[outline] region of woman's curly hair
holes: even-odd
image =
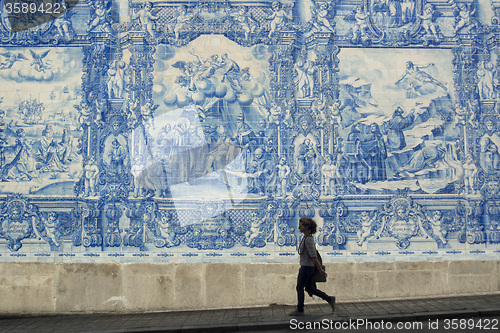
[[[312,234],[316,233],[317,229],[317,225],[315,221],[313,219],[306,217],[302,217],[299,221],[299,223],[301,223],[309,229],[310,234]]]

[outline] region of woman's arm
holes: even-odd
[[[319,271],[322,275],[327,276],[327,274],[323,269],[317,257],[316,257],[314,258],[313,259],[314,263],[317,270],[319,270]]]

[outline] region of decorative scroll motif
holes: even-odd
[[[486,243],[486,236],[483,223],[482,223],[480,218],[481,210],[481,206],[479,202],[475,201],[460,201],[457,206],[456,210],[457,214],[457,218],[465,218],[465,223],[462,223],[461,231],[457,235],[458,241],[461,243],[477,244]]]
[[[348,210],[344,203],[340,201],[335,201],[334,203],[328,204],[322,209],[320,209],[319,214],[324,220],[325,222],[318,237],[318,244],[325,246],[331,245],[334,248],[343,248],[347,241],[347,236],[344,222],[340,219],[348,215]]]
[[[346,226],[346,228],[356,233],[358,246],[365,246],[370,242],[376,241],[385,237],[396,238],[396,246],[400,249],[407,249],[411,244],[412,238],[429,239],[437,243],[438,247],[444,247],[448,242],[448,235],[450,231],[456,231],[448,219],[441,210],[435,210],[429,211],[413,201],[405,197],[398,197],[393,199],[381,206],[375,211],[362,211],[351,226]],[[465,223],[462,222],[458,224],[465,227]]]
[[[8,197],[6,201],[0,207],[0,237],[7,239],[7,246],[10,251],[17,251],[21,249],[23,240],[31,237],[34,232],[41,238],[40,234],[37,228],[40,222],[41,218],[37,207],[31,204],[22,195],[14,195]],[[46,235],[57,242],[55,232],[55,215],[46,220],[44,219],[42,223]]]
[[[99,210],[95,203],[80,203],[73,209],[72,214],[74,219],[72,239],[72,243],[74,246],[95,247],[99,247],[103,245],[103,229],[99,220],[100,214]]]

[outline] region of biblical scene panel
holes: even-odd
[[[463,169],[460,162],[458,138],[461,131],[454,116],[455,106],[453,99],[453,56],[450,50],[390,50],[391,57],[387,57],[388,50],[366,49],[342,49],[339,55],[341,72],[339,76],[340,94],[340,111],[342,118],[338,120],[340,136],[344,143],[344,177],[364,192],[372,194],[393,193],[399,190],[409,190],[413,192],[434,194],[445,193],[456,193],[454,183],[462,179]]]
[[[77,138],[81,136],[80,118],[84,115],[78,111],[81,100],[82,52],[77,48],[2,48],[0,55],[0,92],[1,96],[0,113],[0,163],[1,167],[0,188],[1,193],[17,193],[41,195],[63,195],[75,196],[74,185],[82,174],[81,141]]]
[[[258,176],[256,156],[261,163],[265,161],[262,145],[266,137],[261,130],[260,124],[267,119],[271,100],[269,89],[268,53],[265,46],[259,45],[249,48],[242,47],[222,36],[211,35],[198,38],[185,47],[177,49],[167,46],[159,46],[154,63],[153,99],[159,103],[154,106],[154,117],[145,123],[147,141],[136,137],[145,137],[141,131],[135,129],[131,135],[137,149],[132,152],[132,161],[137,165],[133,170],[138,176],[145,167],[150,170],[160,163],[166,171],[163,183],[168,187],[173,199],[199,199],[222,200],[230,202],[230,206],[249,196],[263,193],[264,187],[259,188],[256,182],[263,182],[264,178]],[[140,183],[135,191],[142,191]]]

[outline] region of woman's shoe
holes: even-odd
[[[331,298],[330,302],[327,303],[330,305],[330,306],[332,310],[332,314],[335,310],[335,296],[331,296]]]
[[[303,316],[304,314],[304,312],[300,312],[296,310],[296,311],[291,312],[289,315],[290,316]]]

